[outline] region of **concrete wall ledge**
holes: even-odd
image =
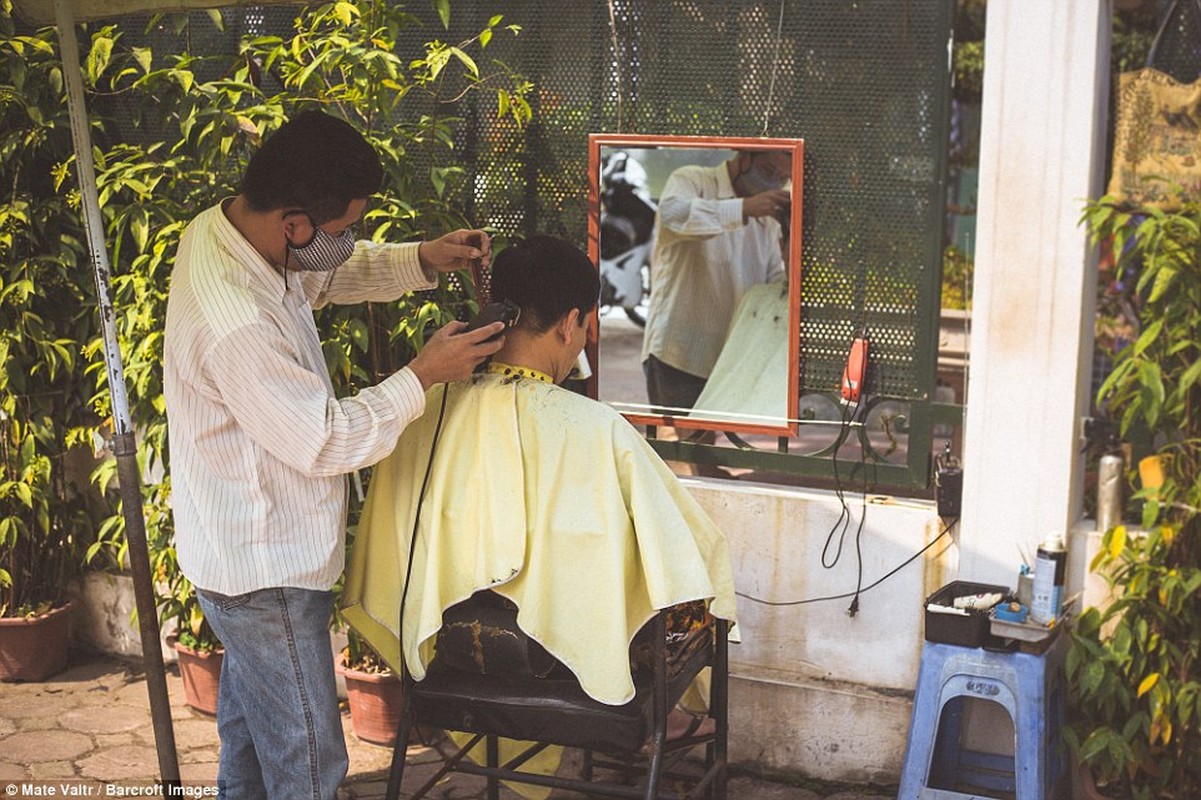
[[[804,686],[821,689],[828,692],[845,694],[857,697],[876,696],[892,699],[898,698],[912,701],[915,690],[868,686],[857,683],[835,679],[825,675],[802,670],[776,669],[737,662],[733,657],[736,653],[737,645],[732,645],[731,650],[731,679],[749,682],[788,687]]]
[[[132,576],[127,573],[114,573],[98,571],[87,571],[69,588],[69,594],[76,607],[72,623],[72,641],[90,651],[128,658],[142,659],[141,636],[133,615],[135,604]],[[175,663],[175,651],[166,644],[167,632],[161,632],[164,662]]]

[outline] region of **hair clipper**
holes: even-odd
[[[520,316],[520,307],[508,299],[502,301],[488,303],[471,319],[463,333],[472,331],[496,322],[504,322],[506,329],[515,325]],[[503,330],[485,341],[492,341],[504,334]]]
[[[520,307],[511,301],[507,299],[502,301],[488,303],[471,319],[463,333],[469,332],[496,322],[504,322],[506,328],[485,340],[491,342],[502,336],[505,330],[515,325],[520,315]],[[479,373],[484,371],[487,365],[492,360],[490,355],[475,368],[474,372]]]

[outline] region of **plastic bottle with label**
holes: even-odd
[[[1097,530],[1103,534],[1122,521],[1123,514],[1124,460],[1115,444],[1111,444],[1111,450],[1100,458],[1098,470],[1097,508],[1096,514]]]
[[[1066,547],[1063,534],[1059,532],[1051,532],[1039,547],[1036,555],[1030,617],[1036,623],[1047,624],[1057,619],[1062,608],[1066,569]]]

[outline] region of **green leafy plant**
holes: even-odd
[[[370,645],[352,628],[344,621],[339,609],[335,606],[331,626],[332,630],[346,632],[347,644],[340,652],[342,666],[355,671],[376,674],[390,674],[394,672]],[[342,581],[340,580],[334,591],[339,594],[342,589]]]
[[[1201,205],[1193,202],[1173,214],[1149,208],[1132,214],[1107,197],[1088,205],[1083,218],[1094,239],[1111,238],[1122,267],[1137,268],[1141,332],[1118,356],[1114,370],[1099,390],[1099,400],[1120,418],[1123,435],[1141,426],[1150,436],[1164,479],[1143,485],[1135,496],[1142,501],[1142,532],[1120,525],[1105,534],[1104,547],[1091,567],[1103,570],[1114,591],[1114,601],[1103,609],[1088,608],[1079,618],[1067,664],[1074,716],[1067,738],[1078,758],[1114,789],[1134,798],[1192,798],[1201,796],[1201,553],[1198,548],[1198,508],[1201,504]]]
[[[396,4],[375,1],[331,4],[299,16],[293,38],[264,37],[244,43],[245,58],[278,76],[284,90],[271,101],[331,110],[350,120],[379,151],[385,168],[386,184],[364,219],[367,236],[378,241],[401,241],[428,238],[471,223],[463,216],[465,171],[457,161],[454,133],[463,120],[453,112],[470,93],[495,92],[497,125],[504,117],[522,125],[530,119],[529,83],[498,62],[487,71],[476,61],[496,32],[518,34],[519,26],[501,26],[502,16],[492,16],[475,36],[452,45],[433,38],[416,57],[407,60],[399,53],[399,36],[416,21]],[[474,309],[461,281],[450,281],[435,291],[408,295],[397,303],[368,305],[365,314],[361,308],[331,307],[319,313],[327,364],[340,394],[352,392],[394,371],[411,359],[429,331]],[[449,21],[449,7],[441,8],[444,21]]]
[[[349,669],[374,674],[390,674],[394,672],[365,641],[352,629],[347,630],[348,645],[343,649],[341,654],[344,666]]]
[[[23,36],[15,33],[9,0],[0,0],[0,443],[0,616],[33,616],[64,603],[69,580],[77,573],[106,508],[88,484],[93,439],[99,435],[101,420],[89,404],[96,385],[81,351],[96,336],[97,326],[76,210],[76,197],[54,193],[50,174],[70,147],[69,121],[62,100],[63,76],[45,35]]]
[[[984,43],[986,8],[986,0],[957,0],[954,22],[954,41],[952,55],[953,87],[954,96],[962,102],[980,103],[984,60]]]
[[[234,193],[251,154],[292,113],[315,107],[343,117],[359,128],[381,154],[388,179],[365,218],[363,236],[382,242],[427,238],[465,224],[465,173],[456,160],[457,107],[472,94],[495,97],[494,126],[522,125],[530,119],[529,83],[502,64],[482,58],[492,37],[520,32],[497,15],[481,21],[478,34],[452,44],[432,37],[414,52],[405,52],[400,35],[418,23],[400,4],[380,0],[313,5],[296,18],[291,36],[244,38],[236,54],[198,55],[189,46],[193,26],[224,26],[227,13],[157,15],[148,22],[157,49],[131,42],[139,35],[114,24],[91,27],[83,64],[119,337],[144,476],[144,506],[162,617],[177,620],[183,637],[206,638],[193,588],[179,570],[172,541],[167,423],[162,393],[162,344],[169,276],[181,233],[195,213]],[[60,599],[70,573],[84,560],[119,567],[125,560],[124,525],[113,490],[115,462],[106,460],[77,486],[66,468],[76,450],[88,457],[110,414],[91,276],[84,248],[58,44],[51,28],[18,36],[9,0],[0,0],[0,308],[0,416],[5,464],[0,499],[0,610],[33,609]],[[326,358],[338,394],[349,394],[405,365],[434,327],[475,308],[463,280],[450,280],[437,290],[408,296],[399,303],[325,309],[317,316]],[[450,4],[435,4],[446,27]],[[81,458],[83,476],[92,466]]]
[[[943,268],[941,290],[941,307],[945,309],[954,309],[963,310],[970,309],[970,288],[974,270],[974,259],[971,253],[966,252],[953,245],[947,245],[943,252]]]

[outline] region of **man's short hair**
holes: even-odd
[[[582,318],[596,306],[600,289],[598,273],[586,254],[570,242],[552,236],[538,235],[513,243],[498,254],[494,260],[491,279],[491,297],[497,301],[508,299],[522,308],[522,323],[528,323],[538,332],[546,331],[574,308],[579,310]]]
[[[240,191],[252,209],[262,212],[283,208],[300,208],[306,211],[317,226],[345,215],[351,201],[369,196],[379,190],[384,175],[378,154],[357,130],[344,121],[319,111],[306,111],[296,116],[279,128],[252,157],[244,176]]]

